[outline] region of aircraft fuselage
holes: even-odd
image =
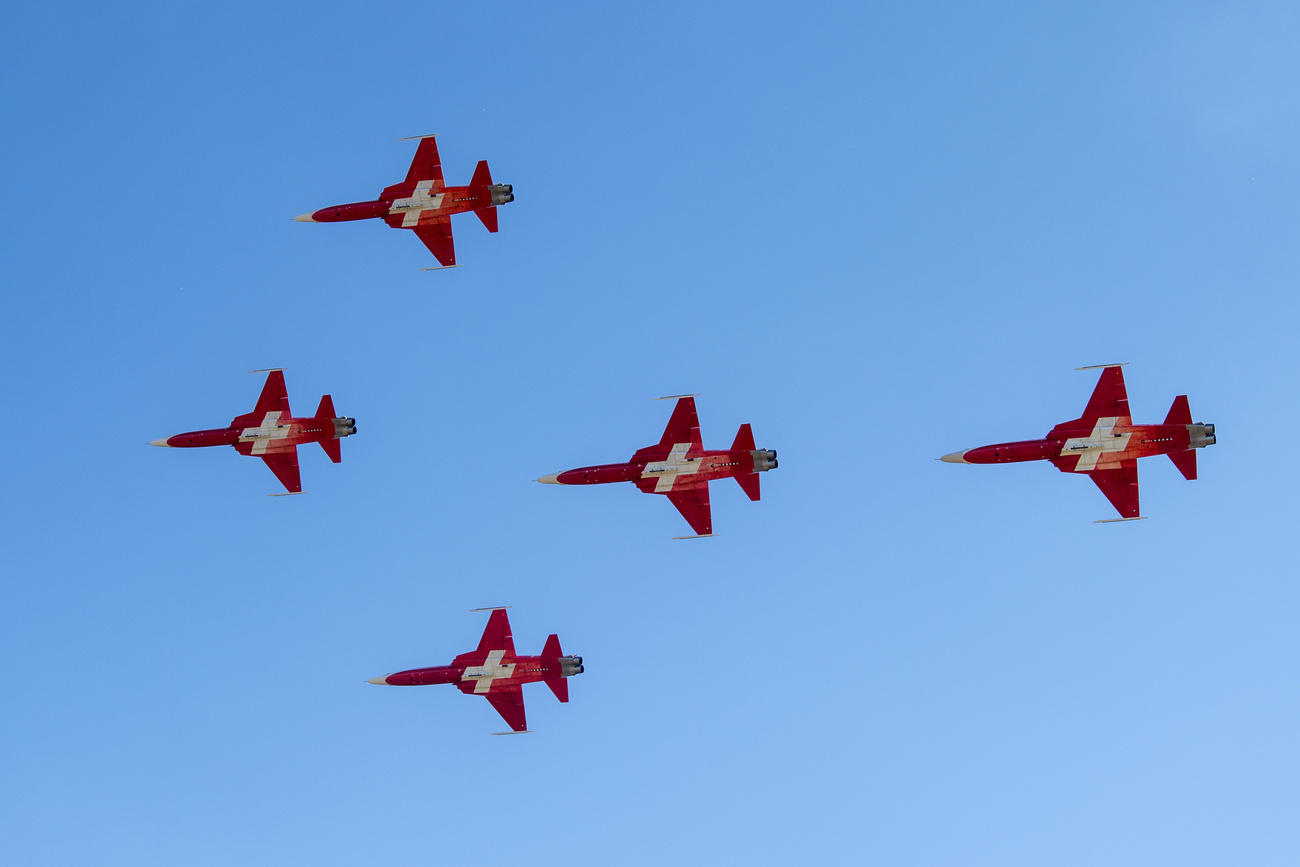
[[[1079,429],[1070,436],[1057,436],[1045,439],[994,444],[945,455],[942,460],[953,463],[985,464],[1048,460],[1056,463],[1076,458],[1074,465],[1061,468],[1075,472],[1085,472],[1119,466],[1122,461],[1204,447],[1214,441],[1213,425],[1193,424],[1132,425],[1102,418],[1091,430]]]
[[[278,412],[268,412],[254,425],[235,425],[222,429],[199,430],[178,434],[153,443],[157,445],[178,448],[187,448],[232,445],[244,452],[243,445],[252,454],[260,454],[270,448],[277,449],[350,436],[356,432],[355,419],[341,418],[280,418]]]
[[[487,208],[499,203],[503,196],[495,191],[500,187],[488,186],[472,187],[468,186],[446,187],[434,190],[428,182],[420,182],[415,188],[397,195],[382,197],[376,200],[331,206],[294,218],[301,222],[339,222],[381,218],[401,227],[413,227],[421,221]]]
[[[618,464],[598,465],[578,468],[541,478],[544,482],[568,485],[632,482],[642,486],[653,485],[654,489],[665,491],[679,486],[685,487],[709,482],[713,480],[751,474],[767,468],[753,450],[733,451],[723,450],[703,451],[687,456],[685,449],[675,448],[664,460],[634,461]]]
[[[550,659],[539,656],[508,656],[502,651],[491,651],[484,660],[478,662],[462,657],[472,657],[476,654],[464,654],[449,665],[405,670],[370,681],[381,685],[417,686],[453,683],[465,692],[482,694],[491,690],[543,681],[550,677],[569,677],[582,672],[582,657],[567,656]]]

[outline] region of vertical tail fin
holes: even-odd
[[[565,703],[569,701],[568,685],[561,672],[559,659],[563,655],[557,634],[549,634],[541,653],[542,663],[546,665],[547,671],[544,681],[556,696],[559,701]]]
[[[470,182],[470,187],[491,186],[492,180],[488,164],[486,160],[480,160],[477,164],[476,168]]]
[[[1164,423],[1168,425],[1179,424],[1191,425],[1193,422],[1187,396],[1185,395],[1180,395],[1175,398]]]

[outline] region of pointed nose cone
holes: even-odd
[[[965,456],[968,450],[962,450],[964,451],[955,452],[945,455],[940,458],[941,461],[952,463],[967,463]]]
[[[388,685],[387,675],[374,678],[370,679],[367,682],[371,684],[380,685]]]
[[[162,447],[170,447],[168,440],[168,438],[163,438],[154,440],[149,443],[151,446]]]
[[[300,222],[316,222],[314,219],[314,212],[308,212],[294,217],[293,220]]]
[[[537,482],[547,484],[562,484],[558,479],[558,474],[548,474],[550,475],[545,475],[536,479]]]

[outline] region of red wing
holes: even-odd
[[[435,218],[427,222],[422,222],[412,230],[428,248],[443,266],[452,266],[456,264],[450,217],[443,216]]]
[[[512,687],[498,688],[492,689],[483,696],[488,700],[513,731],[518,732],[527,730],[525,710],[521,687],[516,685]]]
[[[267,453],[260,456],[288,491],[292,493],[301,493],[301,488],[299,467],[296,447],[290,447],[283,450]]]
[[[282,370],[274,370],[269,373],[252,414],[257,416],[258,423],[268,412],[280,411],[282,420],[291,417],[290,408],[283,374]]]
[[[695,486],[671,490],[666,495],[687,521],[698,535],[708,535],[712,534],[709,494],[709,487],[706,482]]]
[[[687,442],[692,444],[692,451],[702,449],[702,442],[694,397],[684,397],[679,399],[661,438],[660,446],[668,448],[675,444]]]
[[[488,652],[495,650],[506,650],[506,658],[515,656],[511,627],[508,620],[507,613],[504,609],[497,609],[492,611],[478,646],[477,650],[485,659]]]
[[[405,180],[407,184],[413,184],[425,180],[435,180],[434,188],[444,186],[444,178],[439,154],[435,138],[431,136],[421,139]]]
[[[1125,384],[1121,366],[1112,366],[1104,369],[1082,416],[1078,419],[1057,425],[1049,434],[1049,439],[1060,432],[1079,430],[1092,430],[1100,418],[1116,418],[1121,426],[1131,423],[1131,418]]]
[[[1136,458],[1122,461],[1119,469],[1098,470],[1087,474],[1124,518],[1135,518],[1140,516],[1138,475]]]

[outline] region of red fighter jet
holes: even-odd
[[[296,446],[307,443],[319,443],[334,464],[341,462],[341,438],[356,434],[356,419],[336,417],[331,395],[322,396],[315,415],[309,418],[293,418],[290,409],[282,369],[271,369],[253,412],[235,417],[227,428],[189,432],[150,442],[153,446],[180,448],[232,445],[240,454],[261,457],[290,494],[302,493]]]
[[[710,480],[733,477],[753,502],[761,499],[758,473],[777,468],[777,451],[756,449],[750,424],[742,424],[731,447],[726,451],[703,450],[694,395],[678,396],[678,402],[659,443],[637,451],[627,463],[584,467],[541,477],[536,481],[550,484],[573,485],[632,482],[644,492],[662,494],[680,511],[697,535],[674,537],[678,539],[712,536],[709,488]]]
[[[544,681],[561,703],[569,701],[567,678],[584,672],[582,657],[563,655],[557,634],[548,635],[540,656],[516,656],[510,624],[504,608],[475,609],[475,611],[492,611],[477,650],[456,656],[450,665],[407,670],[368,680],[377,685],[412,686],[453,683],[465,694],[481,695],[487,699],[515,733],[527,732],[522,686],[527,683]]]
[[[405,180],[384,189],[377,200],[333,206],[297,216],[293,219],[300,222],[337,222],[381,218],[394,228],[411,229],[441,263],[441,267],[456,267],[451,224],[451,215],[473,211],[492,234],[498,231],[497,206],[514,200],[512,184],[493,184],[487,161],[479,161],[468,186],[452,187],[446,186],[434,136],[419,137],[420,143]]]
[[[1045,439],[991,445],[945,455],[940,460],[952,463],[980,464],[1048,460],[1063,472],[1087,474],[1123,517],[1097,523],[1140,519],[1137,458],[1166,453],[1188,481],[1197,479],[1196,449],[1216,444],[1214,424],[1193,423],[1186,395],[1177,395],[1164,422],[1159,425],[1133,425],[1121,365],[1099,365],[1077,369],[1104,369],[1082,417],[1059,424],[1050,431]]]

